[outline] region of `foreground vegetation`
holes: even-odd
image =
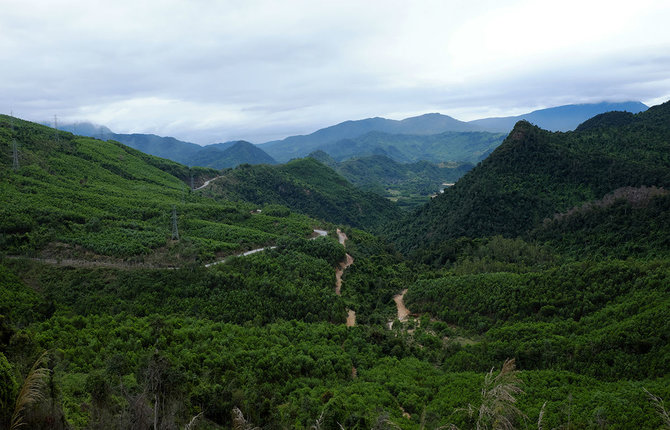
[[[661,399],[670,399],[670,280],[668,216],[670,205],[660,166],[658,179],[621,190],[618,178],[607,188],[595,174],[582,200],[555,197],[550,217],[511,227],[520,233],[490,231],[464,236],[433,230],[443,238],[416,244],[420,231],[397,243],[411,258],[380,237],[349,226],[335,206],[361,204],[365,193],[337,201],[352,186],[314,160],[299,160],[281,167],[242,167],[230,171],[196,170],[143,154],[116,143],[83,138],[1,116],[3,203],[0,227],[0,428],[23,422],[29,428],[232,428],[309,428],[384,429],[577,428],[656,429],[666,425]],[[398,211],[392,208],[369,216],[351,215],[359,225],[376,228]],[[319,220],[298,212],[269,180],[304,191],[294,204]],[[343,274],[342,295],[335,294],[335,271],[347,252],[355,261]],[[404,300],[413,314],[399,322],[393,297],[407,288]],[[654,164],[651,151],[662,143],[658,129],[651,140],[640,139],[650,153],[640,163]],[[189,190],[192,173],[197,186],[218,175],[225,176],[200,191]],[[470,208],[472,222],[491,221],[493,215]],[[20,166],[13,167],[12,140],[19,141]],[[257,178],[240,187],[234,201],[228,198],[241,178]],[[356,312],[356,327],[345,327],[348,309]],[[269,245],[274,247],[246,256],[235,256],[243,251]],[[314,227],[330,230],[328,236],[311,239]],[[600,120],[588,129],[591,137],[603,132]],[[348,235],[343,247],[334,232],[338,226]],[[522,200],[507,208],[511,213],[527,204]],[[484,163],[464,183],[475,182]],[[495,167],[515,178],[514,168]],[[430,219],[431,229],[440,225],[440,219]],[[613,158],[624,157],[612,148]]]

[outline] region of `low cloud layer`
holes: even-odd
[[[670,33],[665,30],[670,19],[670,7],[666,1],[640,0],[635,2],[595,1],[534,2],[455,1],[286,1],[93,1],[5,0],[0,18],[0,109],[37,122],[58,115],[59,121],[93,121],[119,132],[150,132],[204,144],[240,138],[258,142],[304,133],[348,119],[383,116],[397,119],[427,112],[439,112],[465,120],[488,116],[510,115],[548,106],[582,102],[639,100],[651,105],[670,99]]]

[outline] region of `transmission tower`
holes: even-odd
[[[177,217],[176,207],[177,206],[173,205],[172,212],[172,240],[179,240],[179,234],[178,230]]]
[[[19,164],[18,149],[18,145],[15,138],[14,137],[14,131],[13,110],[10,114],[10,118],[12,135],[12,142],[13,164],[13,170],[19,170],[20,166]]]
[[[60,141],[59,140],[58,127],[57,119],[57,115],[54,115],[54,120],[55,138],[56,142]]]
[[[12,144],[13,158],[13,170],[19,170],[20,166],[19,164],[18,151],[18,146],[16,140],[14,139]]]

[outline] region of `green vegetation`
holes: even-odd
[[[317,222],[299,215],[250,214],[258,206],[241,203],[216,203],[191,191],[189,185],[192,174],[196,185],[217,174],[215,170],[198,168],[193,169],[145,154],[112,141],[105,142],[61,132],[57,142],[51,129],[14,119],[14,129],[9,118],[4,116],[0,118],[0,137],[3,143],[3,156],[0,188],[4,200],[12,203],[0,207],[0,247],[8,254],[66,258],[80,258],[90,254],[152,265],[172,265],[183,262],[186,256],[197,262],[277,242],[282,237],[307,237]],[[19,169],[13,172],[10,144],[13,139],[19,142]],[[177,226],[182,241],[172,242],[172,207],[177,213]]]
[[[603,123],[572,133],[551,134],[521,122],[502,146],[441,196],[401,221],[384,227],[394,243],[372,233],[401,213],[382,197],[357,190],[336,172],[313,159],[296,160],[281,166],[243,166],[221,172],[190,168],[140,153],[120,144],[79,137],[18,120],[0,117],[1,171],[0,245],[0,428],[22,421],[29,428],[182,428],[221,429],[243,424],[271,429],[292,428],[401,429],[560,428],[656,429],[668,424],[661,400],[670,400],[670,250],[668,175],[669,105],[662,105],[623,122]],[[342,275],[341,296],[335,293],[335,271],[348,253],[355,261]],[[197,172],[199,182],[221,175],[202,190],[189,190],[191,173]],[[11,141],[19,142],[19,168],[13,169]],[[345,326],[348,310],[356,312],[356,327]],[[398,319],[401,296],[411,313]],[[329,230],[325,237],[311,238],[314,227]],[[335,232],[338,227],[349,237],[342,247]],[[261,247],[268,248],[243,257],[238,253]],[[361,182],[384,175],[372,171]],[[180,239],[172,239],[175,220]]]
[[[485,160],[467,174],[453,187],[387,230],[389,234],[402,250],[410,250],[428,244],[437,246],[442,241],[463,236],[470,237],[483,237],[500,234],[510,238],[524,234],[547,218],[585,202],[598,199],[620,187],[658,186],[663,187],[670,185],[670,128],[667,124],[670,113],[670,102],[635,115],[633,122],[618,127],[589,129],[582,132],[552,133],[539,129],[526,122],[519,122],[503,143]]]
[[[477,127],[450,117],[436,113],[432,113],[397,121],[378,117],[344,122],[333,126],[318,130],[308,135],[291,136],[279,141],[268,142],[262,145],[262,149],[280,162],[286,162],[294,158],[304,157],[313,152],[326,147],[341,146],[345,153],[360,138],[370,133],[380,136],[387,136],[381,140],[391,139],[403,141],[407,138],[417,140],[419,135],[434,135],[450,131],[455,132],[452,136],[467,143],[481,142],[476,134],[458,133],[463,132],[481,131]],[[339,158],[339,149],[337,153],[338,159],[374,154],[385,154],[383,147],[388,146],[382,142],[378,147],[362,145],[358,148],[361,152],[353,153]],[[494,135],[491,133],[484,133],[479,136]],[[413,151],[409,148],[405,148],[407,154]],[[452,158],[440,159],[438,161],[451,160]],[[504,136],[500,135],[498,144]]]
[[[350,159],[339,163],[322,151],[316,151],[309,156],[327,165],[344,177],[350,182],[363,190],[377,193],[397,203],[399,207],[407,209],[415,208],[429,201],[429,197],[438,193],[445,188],[445,183],[453,183],[473,167],[470,163],[444,163],[436,164],[425,161],[403,164],[397,162],[386,156],[378,155]]]
[[[306,158],[292,161],[279,166],[260,165],[256,166],[242,165],[234,169],[223,171],[222,176],[201,193],[218,201],[235,201],[250,202],[258,205],[277,204],[285,206],[296,212],[337,224],[343,224],[376,230],[383,224],[399,216],[399,210],[389,201],[373,193],[362,191],[352,185],[330,168],[311,158]]]

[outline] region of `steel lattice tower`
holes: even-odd
[[[174,205],[173,204],[172,213],[172,240],[179,240],[179,236],[177,218],[176,206]]]

